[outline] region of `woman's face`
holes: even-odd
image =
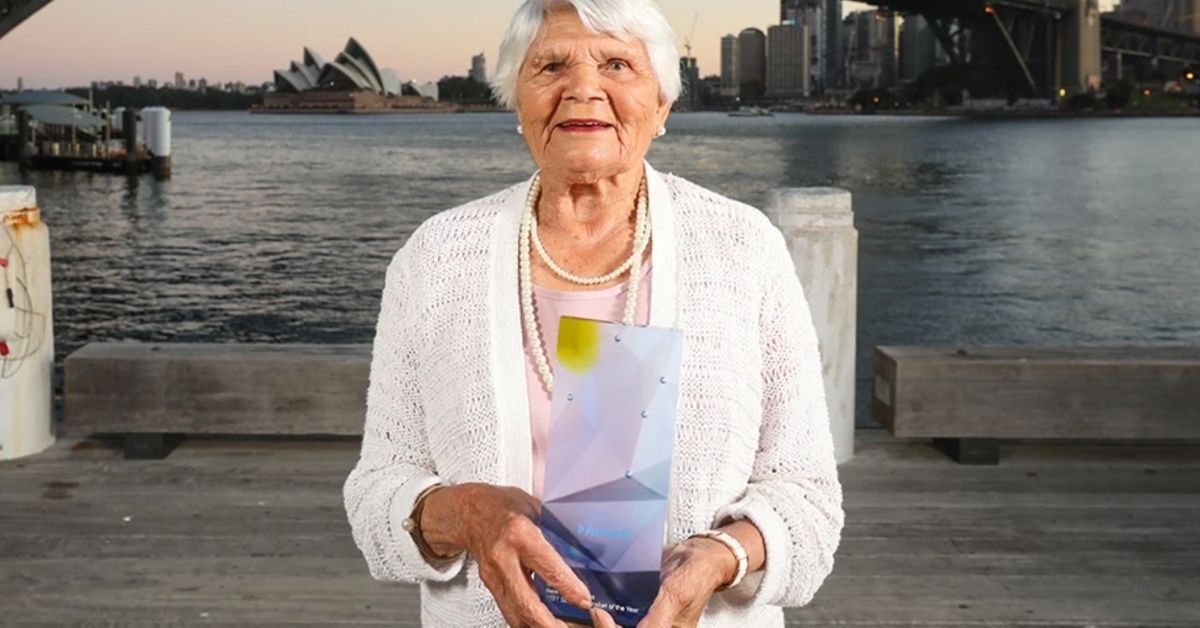
[[[670,104],[660,100],[660,88],[644,44],[637,40],[626,42],[611,36],[588,31],[572,7],[554,8],[548,12],[539,35],[532,44],[519,74],[517,89],[517,114],[535,163],[548,175],[560,177],[572,183],[587,183],[639,167],[653,138],[669,116]]]

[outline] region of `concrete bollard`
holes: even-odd
[[[54,360],[54,347],[49,229],[41,220],[33,186],[0,186],[0,460],[8,460],[36,454],[47,448],[56,441],[52,419],[52,376]]]
[[[151,156],[152,171],[155,176],[161,178],[169,178],[171,174],[171,111],[162,107],[150,107],[142,110],[145,142]]]
[[[858,233],[854,226],[850,192],[841,189],[816,187],[812,188],[784,188],[770,191],[764,211],[785,236],[811,311],[820,346],[826,394],[837,463],[842,464],[852,459],[854,451],[855,417],[855,375]]]

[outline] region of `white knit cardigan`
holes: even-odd
[[[672,544],[728,518],[751,520],[765,538],[766,568],[747,576],[740,586],[713,596],[700,626],[784,626],[781,607],[807,605],[831,571],[843,524],[842,495],[833,452],[818,343],[808,306],[783,237],[761,212],[674,176],[659,174],[646,163],[652,228],[653,285],[649,324],[680,329],[685,335],[669,499],[667,541]],[[518,230],[530,180],[434,216],[418,228],[389,264],[374,343],[361,457],[344,484],[345,505],[355,541],[375,580],[420,583],[422,626],[468,628],[506,625],[470,556],[437,567],[426,562],[400,523],[410,512],[417,494],[435,482],[483,482],[531,489],[531,439],[518,290]]]

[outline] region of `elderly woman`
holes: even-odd
[[[353,535],[376,580],[420,583],[422,625],[435,627],[562,626],[538,598],[530,579],[535,572],[581,609],[591,608],[590,592],[541,535],[537,521],[554,374],[545,352],[555,341],[559,315],[571,315],[679,329],[685,335],[660,591],[642,626],[783,626],[782,607],[808,604],[832,568],[843,522],[842,497],[833,455],[816,334],[785,240],[760,211],[651,168],[643,159],[651,143],[665,133],[668,114],[681,89],[674,33],[652,0],[526,0],[519,8],[502,42],[495,88],[500,100],[514,110],[538,171],[524,183],[436,215],[418,228],[389,264],[374,344],[361,457],[344,485],[345,503]],[[590,615],[594,625],[612,625],[612,618],[595,608]]]

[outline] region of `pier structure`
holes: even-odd
[[[133,174],[151,173],[163,179],[171,175],[171,111],[160,107],[149,107],[140,111],[120,108],[110,111],[93,109],[89,101],[65,92],[43,91],[9,93],[0,98],[0,159],[17,161],[23,168],[51,170],[81,170]]]
[[[341,487],[359,455],[371,346],[101,343],[77,351],[65,360],[65,419],[58,442],[38,454],[0,464],[0,553],[0,616],[31,623],[187,623],[274,624],[291,621],[420,624],[418,587],[372,579],[347,526]],[[1200,443],[1145,444],[998,442],[996,465],[960,466],[929,446],[928,432],[914,438],[846,427],[844,368],[853,372],[853,319],[856,234],[845,193],[823,189],[775,191],[767,212],[785,234],[817,328],[844,499],[845,520],[833,571],[809,605],[786,610],[788,625],[904,625],[1187,626],[1200,618],[1190,592],[1199,585]],[[954,402],[959,388],[923,393],[919,387],[960,377],[971,379],[975,396],[1022,383],[1026,367],[1014,368],[1003,360],[945,367],[935,382],[902,364],[876,381],[875,397],[906,413],[894,421],[946,421],[925,409]],[[1194,389],[1158,356],[1142,363],[1132,358],[1105,370],[1108,378],[1131,374],[1183,393]],[[1132,389],[1122,400],[1170,410],[1171,404]],[[1061,389],[1071,356],[1042,371]],[[1189,419],[1196,404],[1176,404],[1178,416]],[[1009,398],[980,406],[994,415]],[[1060,403],[1051,411],[1072,414],[1075,403]],[[845,456],[847,436],[854,445],[853,458]],[[1089,381],[1075,386],[1087,400]]]

